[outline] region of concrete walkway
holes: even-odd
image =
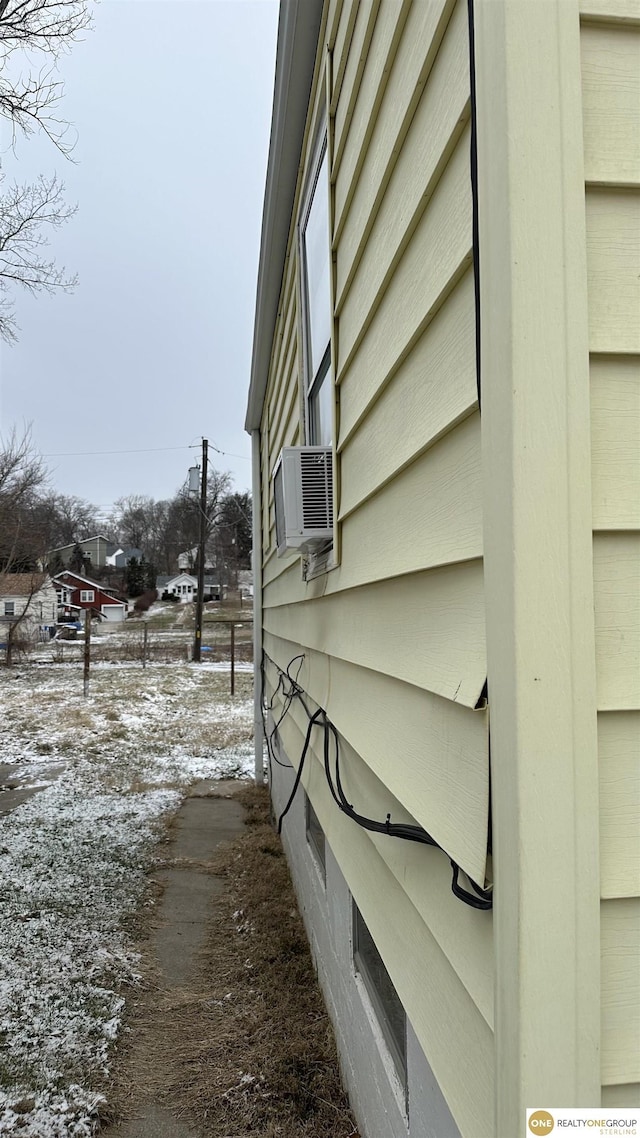
[[[174,820],[170,845],[162,848],[167,860],[190,862],[191,866],[167,869],[156,875],[164,889],[150,938],[151,958],[157,969],[159,986],[166,992],[186,988],[194,969],[196,955],[203,944],[213,904],[224,888],[224,880],[207,870],[219,844],[234,839],[244,828],[244,810],[233,797],[246,783],[233,780],[199,782],[194,786]],[[195,1132],[158,1103],[141,1098],[131,1109],[129,1118],[100,1132],[106,1138],[197,1138]]]

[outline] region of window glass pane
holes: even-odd
[[[306,833],[307,839],[314,852],[322,870],[323,878],[325,874],[325,836],[318,818],[309,799],[305,793],[306,815]]]
[[[330,365],[329,351],[327,353],[325,373],[319,377],[312,389],[309,401],[309,413],[310,421],[309,426],[310,442],[315,445],[322,446],[331,446],[333,437],[333,380]]]
[[[367,926],[354,902],[353,908],[354,936],[354,962],[363,979],[397,1070],[404,1085],[406,1081],[406,1015],[402,1004]]]
[[[330,252],[328,182],[328,158],[325,150],[303,236],[304,241],[310,366],[310,380],[316,376],[331,337],[330,262]]]

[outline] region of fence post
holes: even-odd
[[[231,660],[230,683],[231,696],[235,694],[235,625],[233,621],[230,624],[230,640]]]
[[[145,622],[143,629],[143,646],[142,663],[143,669],[146,668],[147,652],[148,626]]]
[[[90,658],[91,622],[91,610],[89,608],[85,610],[85,632],[84,655],[83,694],[85,698],[88,696],[89,690]]]

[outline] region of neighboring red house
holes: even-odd
[[[119,598],[114,590],[70,570],[66,570],[54,577],[54,583],[66,586],[67,594],[70,604],[70,608],[90,609],[98,613],[105,619],[112,621],[125,621],[127,613],[127,603]],[[67,590],[71,591],[70,598]]]

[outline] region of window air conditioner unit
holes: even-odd
[[[332,447],[314,446],[284,447],[274,469],[274,489],[277,553],[280,557],[292,550],[307,554],[317,553],[329,542],[333,541],[333,500]]]

